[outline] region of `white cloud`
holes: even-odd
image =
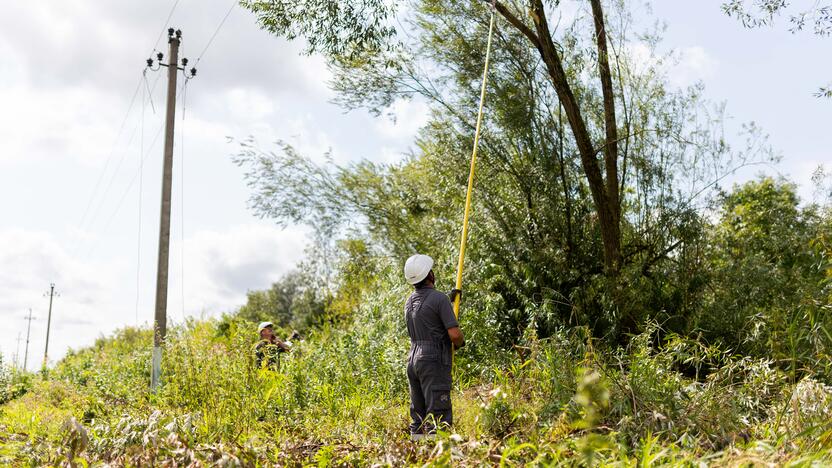
[[[420,100],[408,100],[400,99],[395,102],[388,111],[389,115],[384,118],[377,119],[374,125],[379,134],[387,138],[411,142],[418,131],[428,122],[430,115],[429,105]]]
[[[77,88],[63,91],[37,90],[27,86],[17,85],[4,87],[0,92],[0,99],[6,111],[0,111],[0,162],[18,160],[33,160],[48,161],[53,160],[59,155],[85,165],[97,165],[103,163],[114,137],[113,122],[119,119],[112,111],[114,104],[110,98],[93,89]]]
[[[170,9],[170,2],[161,0],[134,3],[106,2],[100,5],[84,0],[69,0],[61,2],[12,2],[0,18],[0,111],[0,163],[27,159],[70,158],[85,165],[100,166],[109,153],[148,54],[161,29],[164,13]],[[221,121],[267,121],[274,118],[278,100],[313,97],[316,104],[325,103],[333,95],[325,83],[331,75],[322,58],[300,55],[302,45],[298,42],[290,43],[261,30],[250,13],[239,7],[231,15],[198,65],[199,75],[189,84],[188,107],[197,112],[206,107],[216,109],[218,101],[225,105],[212,116]],[[182,55],[194,59],[204,48],[226,10],[228,5],[207,5],[203,8],[177,11],[171,23],[184,27]],[[164,78],[154,86],[155,116],[148,107],[148,120],[160,120],[164,101]],[[138,125],[138,110],[142,107],[137,103],[115,147],[124,148],[132,130]],[[164,77],[164,70],[147,73],[151,84]],[[165,50],[164,36],[157,47]],[[294,103],[293,116],[300,109]]]
[[[276,129],[273,133],[279,135],[292,145],[302,154],[320,163],[324,161],[325,154],[330,153],[334,161],[338,163],[345,163],[349,159],[346,152],[335,148],[334,143],[327,132],[323,130],[319,122],[310,114],[303,114],[289,120],[285,126]]]
[[[236,121],[240,119],[249,120],[260,120],[269,117],[274,113],[275,107],[274,101],[263,93],[254,89],[248,89],[235,87],[229,90],[226,95],[227,106],[230,112],[229,116]]]
[[[713,78],[719,69],[717,60],[701,46],[691,46],[678,49],[676,53],[677,62],[669,68],[668,76],[671,84],[680,87],[685,87],[693,84],[699,81],[704,81]]]
[[[627,49],[627,59],[636,73],[641,73],[650,67],[658,66],[659,70],[665,73],[670,85],[682,88],[713,78],[719,69],[718,61],[701,46],[691,46],[678,48],[671,51],[666,56],[660,51],[655,51],[646,44],[640,42],[628,44]]]
[[[286,229],[262,224],[245,224],[231,227],[222,231],[201,231],[185,241],[185,311],[187,315],[212,314],[233,310],[244,303],[246,291],[266,288],[296,266],[303,257],[307,241],[306,232],[297,228]],[[171,269],[171,289],[173,297],[179,297],[181,303],[181,246],[177,242],[172,248],[175,256]],[[175,315],[181,314],[181,304],[175,304],[171,307],[177,311]]]

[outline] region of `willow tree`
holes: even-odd
[[[699,219],[690,200],[749,156],[732,152],[719,132],[719,115],[703,113],[700,87],[674,91],[667,86],[660,57],[639,58],[633,49],[655,49],[653,35],[632,35],[633,21],[622,3],[589,2],[570,22],[551,22],[560,7],[559,2],[495,3],[499,20],[487,97],[488,109],[481,147],[481,175],[477,183],[477,228],[472,231],[472,263],[484,266],[479,281],[504,298],[504,310],[521,311],[520,316],[505,319],[519,327],[539,320],[533,316],[543,308],[561,324],[589,325],[601,333],[633,332],[649,309],[684,315],[683,307],[662,299],[650,300],[642,289],[626,298],[626,289],[638,290],[647,280],[661,296],[674,277],[665,266],[673,256],[677,262],[695,235]],[[389,2],[247,2],[265,28],[286,37],[309,37],[307,52],[324,54],[333,68],[337,102],[348,109],[364,108],[381,115],[399,99],[418,98],[430,103],[431,118],[417,139],[415,159],[390,166],[362,162],[348,167],[320,167],[285,145],[277,154],[245,146],[237,162],[250,165],[248,176],[254,191],[252,202],[258,213],[288,222],[305,222],[313,212],[315,229],[328,229],[358,216],[368,220],[368,231],[392,254],[400,256],[413,249],[450,250],[457,239],[456,216],[465,181],[490,11],[489,3],[436,0],[411,1],[403,11],[391,10]],[[614,303],[604,305],[591,298],[599,275],[606,279],[601,295]],[[398,30],[389,25],[396,14]]]
[[[545,65],[563,108],[579,152],[584,174],[592,195],[603,241],[605,269],[610,276],[617,276],[621,265],[621,203],[619,173],[619,141],[615,91],[610,63],[604,9],[600,0],[590,0],[596,39],[597,71],[603,93],[603,139],[594,138],[587,123],[584,109],[575,94],[573,82],[565,71],[562,54],[567,52],[557,46],[551,32],[549,15],[550,11],[542,0],[531,0],[527,2],[493,2],[494,7],[510,26],[520,32],[537,52]],[[302,37],[306,39],[309,52],[319,52],[342,64],[377,54],[382,50],[388,50],[396,44],[396,30],[390,25],[396,12],[396,2],[377,0],[361,0],[346,2],[326,0],[293,1],[249,0],[243,4],[256,13],[261,25],[273,33],[292,39]],[[417,3],[457,3],[460,8],[462,2],[426,2],[415,2],[417,8],[426,6]],[[545,2],[557,8],[559,1]],[[525,8],[529,14],[521,13]]]

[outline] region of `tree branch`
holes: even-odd
[[[540,49],[540,40],[537,36],[523,21],[518,18],[503,4],[499,2],[495,2],[495,7],[497,11],[501,15],[513,26],[528,38],[537,49]]]

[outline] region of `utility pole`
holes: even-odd
[[[27,330],[26,342],[24,358],[24,363],[23,367],[24,371],[27,370],[28,354],[28,350],[30,338],[31,321],[33,320],[32,314],[32,310],[30,307],[29,312],[29,316],[25,319],[28,321]]]
[[[167,324],[166,314],[168,285],[170,226],[174,133],[177,76],[180,70],[184,71],[188,63],[187,59],[182,59],[182,67],[180,67],[178,57],[182,34],[180,30],[168,28],[169,50],[168,63],[162,63],[164,56],[161,52],[157,54],[156,69],[152,58],[147,59],[147,67],[155,71],[164,66],[168,68],[167,105],[166,114],[160,223],[158,255],[154,324],[154,344],[152,353],[151,390],[155,392],[160,382],[162,352],[165,341]],[[196,69],[192,67],[190,76],[185,75],[186,80],[196,75]]]
[[[55,284],[51,282],[50,287],[50,291],[44,294],[45,297],[49,297],[49,305],[48,314],[47,329],[43,365],[43,369],[46,369],[48,362],[48,352],[52,310],[53,298],[61,296],[55,291]]]

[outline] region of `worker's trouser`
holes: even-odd
[[[444,424],[452,425],[453,421],[450,392],[451,388],[451,365],[441,356],[437,356],[426,359],[421,359],[417,356],[413,356],[408,360],[407,373],[409,382],[411,402],[410,411],[412,421],[410,428],[411,434],[430,433],[435,431],[436,426]]]

